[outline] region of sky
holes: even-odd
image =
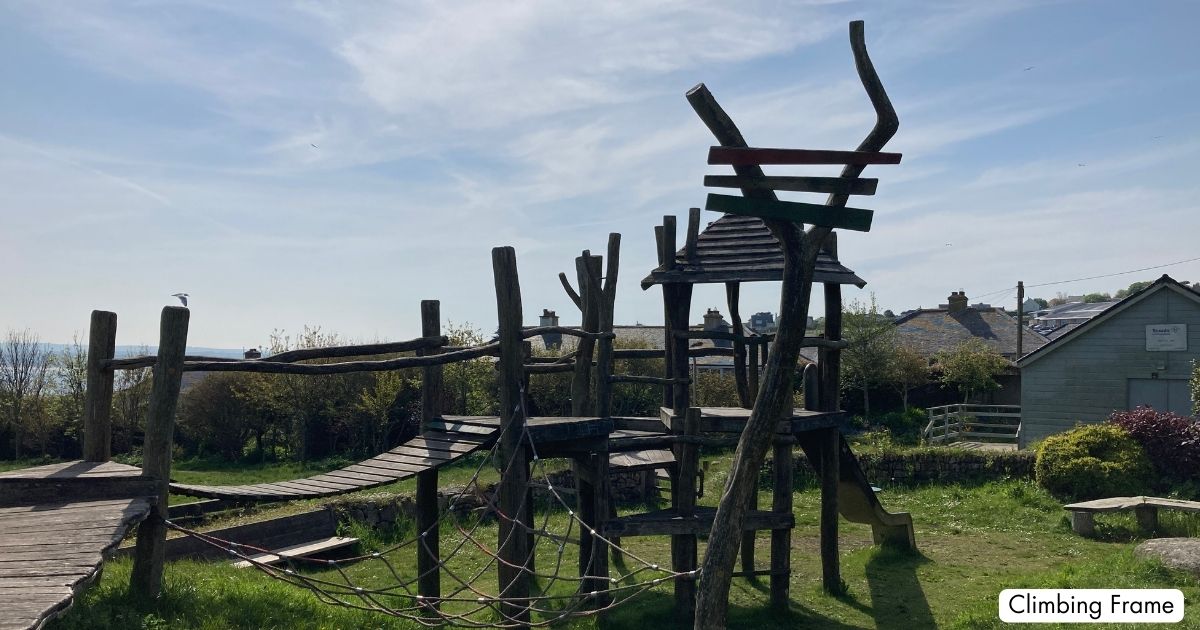
[[[900,130],[887,149],[905,154],[900,166],[869,166],[864,176],[880,178],[878,193],[850,204],[876,210],[871,232],[840,234],[840,259],[869,283],[844,294],[897,311],[943,303],[950,291],[965,290],[970,300],[1015,305],[1015,287],[1119,272],[1199,257],[1200,223],[1200,45],[1194,35],[1200,4],[1189,2],[834,2],[828,1],[496,2],[256,2],[213,0],[90,2],[1,0],[0,19],[0,329],[31,329],[49,343],[84,335],[92,308],[118,312],[118,344],[156,344],[158,311],[179,291],[191,294],[190,345],[235,348],[264,344],[273,329],[293,333],[308,325],[363,343],[417,336],[421,299],[441,299],[443,319],[491,331],[496,321],[489,249],[506,244],[516,248],[528,324],[546,307],[573,323],[579,316],[555,278],[585,249],[603,251],[609,232],[623,233],[616,322],[661,324],[661,292],[638,284],[655,263],[653,225],[704,203],[703,175],[729,172],[704,162],[712,139],[683,97],[698,81],[707,84],[753,146],[852,150],[871,127],[874,115],[855,73],[846,33],[849,20],[865,19],[868,49],[900,117]],[[1200,260],[1140,273],[1029,289],[1030,297],[1110,291],[1163,274],[1200,282]],[[744,284],[741,313],[778,310],[777,283]],[[694,320],[709,306],[725,310],[723,286],[697,288]],[[775,167],[768,174],[833,174],[827,167]]]

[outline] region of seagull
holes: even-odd
[[[314,148],[318,148],[316,144],[310,143],[310,146]]]
[[[1025,67],[1023,71],[1028,71],[1034,69],[1035,66],[1031,66],[1033,65]]]
[[[1086,165],[1086,163],[1084,163],[1080,162],[1082,163],[1077,163],[1077,166],[1081,167],[1085,167]]]
[[[178,298],[181,302],[183,306],[187,306],[189,294],[185,293],[176,293],[171,296]]]

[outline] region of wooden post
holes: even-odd
[[[741,406],[748,409],[753,407],[753,397],[757,392],[751,392],[747,372],[747,358],[746,343],[740,339],[744,336],[745,331],[740,314],[740,282],[726,282],[726,288],[727,302],[733,334],[739,338],[733,341],[734,357],[734,372],[736,389]]]
[[[699,470],[699,446],[694,443],[677,443],[674,447],[678,471],[677,477],[672,484],[672,498],[677,515],[686,519],[694,516],[696,504],[696,481]],[[697,538],[695,534],[678,534],[672,536],[671,545],[673,570],[682,573],[695,571],[697,567]],[[675,610],[678,619],[690,619],[694,614],[696,591],[696,581],[689,576],[674,581]],[[695,436],[699,434],[700,408],[690,407],[683,414],[672,417],[673,431],[686,436]]]
[[[529,452],[524,442],[524,414],[521,404],[520,385],[524,370],[521,348],[523,315],[515,252],[512,247],[497,247],[492,250],[492,255],[499,325],[498,333],[500,349],[498,363],[499,405],[501,428],[498,449],[502,470],[497,495],[500,513],[498,550],[501,561],[498,566],[500,597],[527,601],[523,604],[501,603],[500,610],[507,617],[521,623],[529,623],[528,601],[531,577],[527,569],[530,552],[528,541],[518,522],[523,513],[522,507],[528,483]]]
[[[831,593],[841,593],[843,589],[840,574],[840,566],[838,533],[839,517],[838,494],[840,475],[841,437],[839,428],[819,429],[821,448],[821,470],[820,550],[822,565],[822,584],[825,591]]]
[[[748,357],[748,384],[752,401],[757,397],[759,390],[759,373],[760,367],[759,363],[760,343],[748,344],[749,359]]]
[[[700,208],[690,208],[689,213],[689,219],[685,247],[685,251],[686,257],[689,262],[694,261],[697,255],[697,244],[699,232],[699,225],[701,216],[701,212]]]
[[[437,468],[430,468],[416,475],[416,499],[417,525],[420,539],[417,548],[418,592],[429,606],[435,608],[440,606],[440,533],[438,527],[438,488],[439,474]],[[443,379],[443,367],[439,365],[422,368],[421,415],[421,433],[427,431],[430,423],[442,415]],[[440,336],[440,302],[436,300],[422,300],[421,306],[422,336]],[[435,354],[440,350],[421,350],[418,355]],[[423,614],[432,616],[436,613],[430,608],[421,610]]]
[[[172,458],[174,418],[180,392],[189,320],[188,308],[176,306],[163,307],[160,324],[160,337],[148,408],[143,456],[142,475],[156,480],[159,489],[148,516],[138,527],[134,561],[130,581],[130,589],[139,596],[149,599],[157,598],[161,589],[164,561],[169,485]]]
[[[605,333],[613,333],[616,289],[619,267],[619,254],[621,235],[617,233],[610,233],[607,250],[607,261],[603,285],[600,295],[599,322],[598,331]],[[612,401],[611,397],[612,387],[614,338],[599,339],[597,349],[596,390],[597,414],[601,417],[611,417]]]
[[[598,536],[592,536],[591,559],[591,571],[587,574],[592,576],[590,591],[597,593],[593,600],[593,605],[598,608],[606,606],[612,601],[607,591],[609,587],[609,570],[608,545]],[[610,491],[608,486],[609,472],[609,453],[605,450],[590,454],[592,474],[596,483],[595,487],[593,513],[595,517],[592,527],[598,527],[610,512]]]
[[[770,606],[778,612],[786,611],[789,604],[791,529],[776,529],[771,531]],[[793,483],[794,479],[793,444],[794,440],[790,435],[777,437],[773,446],[773,480],[772,511],[776,513],[791,514],[793,506]]]
[[[86,461],[103,462],[111,459],[111,411],[114,383],[114,370],[100,367],[103,362],[114,357],[117,320],[117,315],[113,312],[94,310],[91,315],[89,334],[89,348],[87,358],[87,388],[85,396],[83,457]]]
[[[601,295],[600,278],[602,262],[601,257],[590,255],[589,251],[584,251],[582,256],[576,258],[576,267],[582,315],[582,330],[589,332],[598,332],[599,326]],[[595,346],[595,339],[579,338],[576,351],[574,373],[571,385],[572,415],[579,417],[590,416],[595,414],[594,401],[591,391],[592,387],[591,368]]]
[[[1023,281],[1018,281],[1017,290],[1017,328],[1016,351],[1016,358],[1018,359],[1023,356],[1023,347],[1024,293],[1024,288]]]

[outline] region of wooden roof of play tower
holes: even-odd
[[[782,250],[777,240],[759,218],[726,214],[711,223],[698,235],[694,254],[690,256],[686,246],[675,253],[675,263],[669,270],[659,266],[641,281],[644,289],[656,284],[748,282],[755,281],[781,281],[784,260]],[[817,259],[813,281],[819,283],[853,284],[861,288],[867,283],[829,253],[821,252]]]

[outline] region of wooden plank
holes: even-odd
[[[416,472],[435,466],[441,465],[446,463],[450,460],[443,458],[434,459],[414,455],[401,453],[399,454],[389,452],[381,454],[371,459],[375,461],[385,461],[413,467]]]
[[[258,554],[250,557],[254,562],[246,560],[238,561],[233,563],[234,568],[249,568],[261,564],[274,565],[286,559],[299,559],[358,544],[359,538],[334,536],[323,540],[286,547],[267,554]]]
[[[438,432],[431,432],[420,436],[406,443],[415,448],[427,448],[431,450],[440,450],[458,454],[462,454],[476,450],[480,447],[480,443],[463,441],[449,434]]]
[[[680,516],[672,509],[668,509],[611,519],[604,523],[604,531],[607,536],[632,536],[694,535],[707,533],[711,528],[716,508],[704,507],[696,507],[694,516],[686,517]],[[743,524],[743,531],[755,531],[793,528],[795,523],[794,515],[790,513],[778,513],[767,511],[748,511]]]
[[[454,422],[440,421],[430,421],[429,428],[434,431],[441,431],[460,439],[476,436],[476,439],[484,439],[496,435],[496,430],[489,428],[468,424]]]
[[[885,164],[899,164],[903,155],[898,153],[859,151],[821,150],[712,146],[709,151],[708,165],[806,165],[829,164],[856,165]]]
[[[423,448],[410,446],[411,443],[405,443],[386,452],[392,454],[408,455],[431,460],[444,461],[449,461],[455,458],[445,450],[440,450],[432,448]]]
[[[771,176],[759,178],[720,175],[709,175],[704,177],[704,187],[762,189],[780,191],[851,194],[862,195],[875,195],[878,179],[872,178],[808,177]]]
[[[430,467],[425,465],[407,463],[402,461],[391,461],[377,457],[359,463],[358,465],[373,468],[390,471],[394,474],[412,474],[426,470]]]
[[[834,207],[809,203],[763,199],[755,199],[738,196],[710,193],[707,198],[706,209],[733,214],[783,220],[834,228],[840,228],[865,232],[869,231],[873,216],[873,210],[844,207]]]
[[[441,415],[439,419],[446,422],[468,424],[498,429],[500,425],[500,420],[498,416],[470,416],[448,415]]]

